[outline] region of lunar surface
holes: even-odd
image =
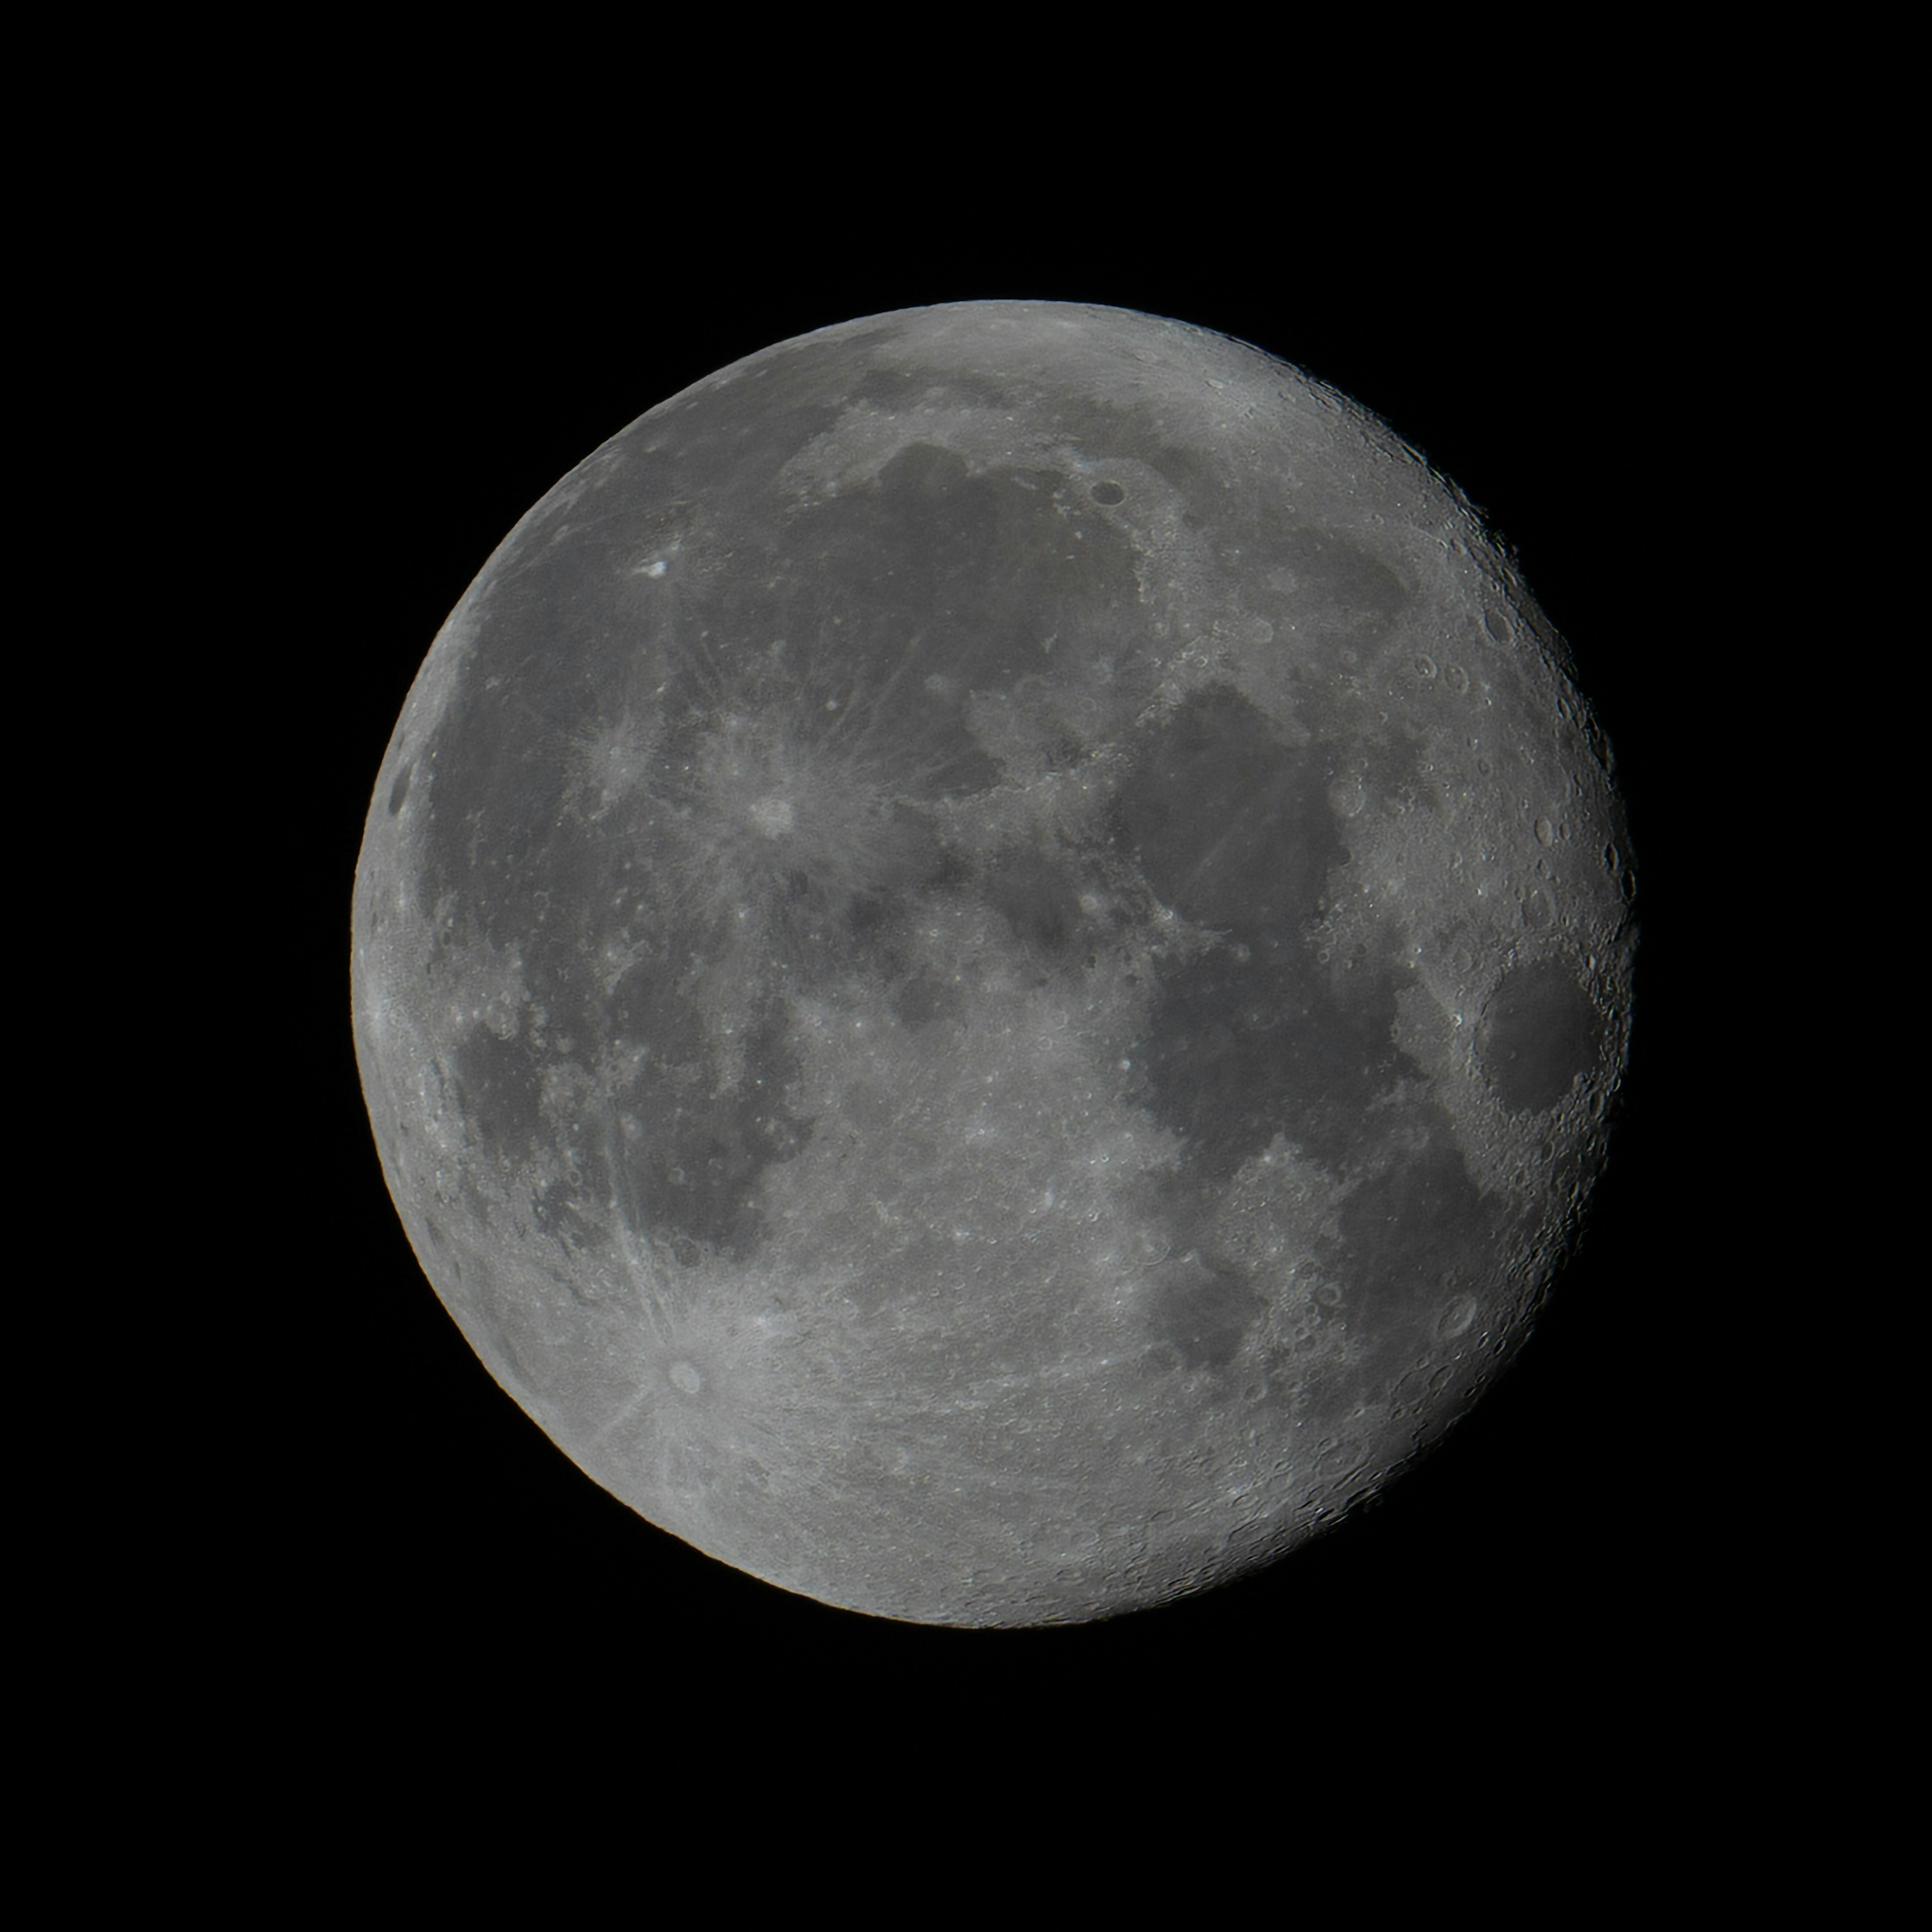
[[[765,350],[652,408],[555,486],[491,556],[436,640],[410,694],[376,782],[354,890],[352,1018],[370,1118],[389,1189],[425,1273],[490,1372],[585,1472],[655,1525],[757,1577],[856,1611],[928,1622],[998,1626],[1095,1619],[1202,1589],[1283,1555],[1384,1484],[1462,1414],[1522,1340],[1576,1226],[1627,1050],[1632,883],[1606,752],[1558,639],[1470,506],[1376,418],[1291,366],[1198,327],[1097,307],[987,302],[873,316]]]

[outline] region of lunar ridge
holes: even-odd
[[[1442,1436],[1520,1346],[1579,1222],[1628,1052],[1632,878],[1608,755],[1560,641],[1468,504],[1372,416],[1261,350],[1176,322],[1082,304],[988,302],[869,316],[763,350],[651,409],[554,487],[492,555],[430,650],[376,777],[354,891],[352,1016],[365,1098],[388,1185],[425,1274],[491,1374],[583,1469],[653,1523],[758,1577],[856,1611],[937,1624],[1024,1624],[1108,1617],[1214,1585],[1280,1556],[1338,1518]]]

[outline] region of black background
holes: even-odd
[[[574,220],[542,202],[475,193],[454,172],[380,229],[320,226],[286,382],[318,460],[301,484],[304,592],[286,648],[318,668],[277,686],[296,775],[284,836],[296,989],[275,989],[306,1100],[293,1145],[268,1147],[286,1282],[260,1285],[245,1405],[256,1450],[224,1459],[212,1504],[265,1682],[323,1709],[338,1701],[402,1732],[462,1706],[657,1733],[674,1722],[974,1728],[1016,1711],[1263,1741],[1310,1724],[1414,1740],[1454,1758],[1474,1726],[1541,1731],[1613,1723],[1703,1643],[1682,1592],[1695,1528],[1677,1500],[1700,1401],[1677,1342],[1700,1287],[1684,1177],[1701,1124],[1684,827],[1699,820],[1682,764],[1700,653],[1694,580],[1706,350],[1681,304],[1692,240],[1618,180],[1592,178],[1542,210],[1451,215],[1430,202],[1331,208],[1184,190],[1095,226],[1079,209],[957,191],[915,219],[826,181],[701,212],[665,202]],[[388,1197],[360,1101],[348,1020],[348,907],[362,813],[405,692],[444,617],[514,521],[581,458],[652,404],[735,358],[810,328],[892,308],[988,296],[1082,300],[1170,314],[1256,343],[1369,405],[1487,511],[1575,658],[1619,761],[1640,880],[1636,1029],[1622,1119],[1588,1234],[1520,1363],[1438,1454],[1341,1529],[1265,1574],[1195,1600],[1083,1628],[1006,1634],[920,1629],[832,1610],[743,1578],[647,1526],[585,1479],[490,1382],[423,1280]]]

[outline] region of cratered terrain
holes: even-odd
[[[1213,1585],[1276,1558],[1335,1520],[1442,1436],[1520,1346],[1577,1225],[1628,1048],[1633,881],[1606,752],[1560,642],[1469,504],[1375,417],[1289,365],[1213,332],[1119,309],[984,302],[869,316],[752,355],[650,410],[560,482],[503,542],[448,620],[413,686],[376,781],[355,886],[353,1017],[364,1094],[390,1192],[434,1288],[494,1377],[581,1468],[652,1522],[754,1576],[854,1610],[934,1623],[1019,1625],[1110,1616]]]

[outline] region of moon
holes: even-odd
[[[1103,1618],[1208,1588],[1276,1560],[1336,1522],[1441,1438],[1519,1349],[1576,1234],[1628,1052],[1634,877],[1608,752],[1562,642],[1472,506],[1376,417],[1294,367],[1210,331],[1118,308],[1003,301],[899,310],[817,331],[737,362],[646,412],[556,484],[484,564],[423,663],[377,774],[354,886],[351,987],[358,1064],[384,1178],[424,1274],[490,1374],[584,1472],[653,1524],[741,1570],[830,1604],[924,1624],[1018,1626]]]

